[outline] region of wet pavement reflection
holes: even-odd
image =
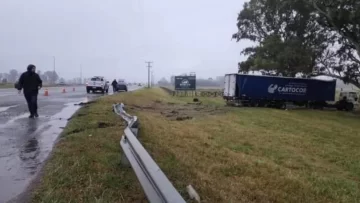
[[[75,104],[82,102],[87,102],[98,98],[102,94],[95,94],[87,95],[85,91],[71,92],[64,94],[60,93],[60,90],[50,89],[53,91],[58,91],[58,93],[50,93],[49,97],[39,96],[39,111],[40,117],[36,119],[29,119],[28,116],[27,106],[22,95],[19,95],[8,90],[0,90],[0,203],[7,202],[23,202],[16,199],[24,192],[41,168],[44,162],[50,153],[56,140],[66,125],[68,120],[81,106]]]
[[[18,202],[13,199],[23,192],[38,172],[51,151],[58,136],[66,125],[68,120],[72,114],[81,107],[73,104],[81,102],[85,102],[93,100],[102,95],[87,95],[79,94],[67,94],[64,99],[62,94],[57,97],[39,99],[39,111],[40,117],[36,119],[29,119],[26,105],[22,97],[8,99],[8,103],[14,103],[11,99],[16,100],[15,104],[7,106],[1,106],[2,99],[0,101],[0,203],[9,201]]]

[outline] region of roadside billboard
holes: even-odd
[[[175,76],[175,90],[181,90],[185,91],[190,90],[188,91],[196,90],[196,76]]]

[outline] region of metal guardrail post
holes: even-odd
[[[113,111],[127,121],[128,125],[124,130],[124,134],[121,139],[120,145],[124,153],[122,159],[122,163],[126,165],[130,165],[133,169],[150,203],[185,203],[185,201],[169,180],[149,154],[137,138],[139,122],[136,116],[131,116],[125,112],[123,104],[113,104]]]

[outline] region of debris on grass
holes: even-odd
[[[190,198],[195,200],[199,203],[200,203],[200,197],[198,193],[196,191],[192,186],[193,185],[188,185],[186,188],[187,191],[190,197]]]

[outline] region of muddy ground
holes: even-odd
[[[214,115],[223,114],[227,112],[229,108],[218,106],[206,105],[199,101],[183,104],[174,103],[170,102],[164,102],[157,100],[148,105],[141,106],[128,104],[127,108],[134,111],[141,111],[158,113],[164,117],[170,120],[175,121],[179,121],[190,120],[203,117],[209,115]]]

